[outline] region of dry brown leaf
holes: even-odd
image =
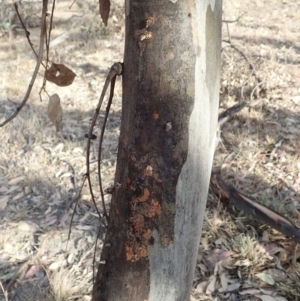
[[[54,83],[59,86],[68,86],[72,84],[76,75],[73,71],[64,65],[62,64],[58,64],[52,63],[51,67],[50,68],[46,70],[45,75],[46,79],[49,81]]]
[[[106,27],[107,25],[110,9],[110,0],[99,0],[99,5],[100,15],[105,25]]]
[[[47,112],[48,116],[51,121],[55,126],[57,132],[61,130],[62,129],[63,111],[60,103],[60,99],[58,95],[56,93],[49,98],[48,108]]]

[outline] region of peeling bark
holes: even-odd
[[[219,84],[221,29],[221,1],[178,1],[146,0],[134,1],[126,0],[126,36],[124,61],[122,119],[114,194],[112,200],[109,224],[101,259],[105,263],[100,265],[93,294],[93,301],[139,300],[160,301],[185,301],[189,299],[205,208],[214,150],[214,140],[217,123]]]

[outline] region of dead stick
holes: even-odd
[[[39,54],[37,58],[36,66],[34,71],[30,82],[25,96],[23,100],[14,113],[2,123],[1,122],[0,127],[2,127],[5,125],[18,115],[19,113],[26,103],[29,97],[35,81],[42,61],[43,55],[45,32],[46,16],[47,12],[48,0],[43,0],[42,18],[41,23],[40,41],[39,48]]]
[[[111,68],[105,82],[95,112],[89,131],[87,139],[88,139],[87,143],[86,160],[86,167],[87,169],[86,174],[88,182],[89,188],[94,205],[99,216],[100,217],[101,217],[100,213],[96,205],[95,199],[90,178],[90,152],[91,140],[93,133],[93,129],[96,123],[96,121],[100,112],[100,109],[102,105],[106,91],[111,81],[116,75],[120,75],[122,72],[122,64],[118,63],[115,63]]]
[[[213,172],[211,176],[211,185],[212,190],[220,196],[221,200],[226,200],[231,202],[235,206],[241,209],[246,213],[255,217],[259,220],[270,226],[280,232],[292,238],[297,242],[300,242],[300,229],[289,220],[275,211],[257,202],[253,199],[245,195],[240,192],[234,187],[225,183],[222,179],[217,173]]]

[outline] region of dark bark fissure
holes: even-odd
[[[166,246],[173,241],[174,230],[176,182],[187,156],[188,138],[188,124],[194,100],[188,90],[190,82],[194,83],[194,68],[195,64],[191,47],[192,43],[187,43],[187,33],[192,34],[190,23],[186,30],[178,31],[179,22],[191,22],[188,12],[184,10],[182,5],[175,5],[171,3],[161,4],[157,1],[144,0],[130,4],[129,13],[126,19],[126,34],[123,79],[122,121],[119,145],[118,162],[115,181],[115,192],[112,199],[109,224],[103,249],[99,268],[92,300],[121,300],[118,296],[123,296],[122,300],[148,300],[150,277],[148,255],[148,246],[155,242],[151,231],[157,229],[161,246]]]

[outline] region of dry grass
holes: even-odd
[[[80,271],[76,273],[74,269],[68,270],[70,269],[62,269],[52,273],[49,277],[49,281],[51,292],[53,296],[55,301],[66,301],[70,299],[70,298],[74,299],[74,296],[80,297],[87,289],[88,284],[88,280],[83,278],[80,274]]]
[[[7,285],[13,274],[14,268],[39,248],[42,235],[49,235],[47,246],[40,259],[41,266],[49,267],[58,266],[47,274],[41,268],[31,277],[41,289],[48,282],[53,293],[43,296],[49,300],[86,299],[91,292],[92,264],[92,253],[82,259],[92,247],[97,233],[97,219],[86,186],[75,216],[73,230],[68,249],[66,247],[68,226],[74,203],[69,210],[70,203],[82,180],[85,170],[86,135],[107,71],[114,62],[122,61],[123,41],[123,8],[119,0],[111,4],[113,9],[108,28],[104,27],[95,15],[97,1],[77,1],[71,10],[66,9],[70,3],[59,1],[54,21],[53,36],[60,38],[67,31],[68,36],[50,50],[51,59],[57,63],[64,63],[77,74],[74,83],[66,88],[60,88],[51,83],[46,85],[49,95],[56,93],[60,96],[64,114],[62,133],[57,133],[47,117],[48,96],[44,93],[42,103],[38,95],[42,80],[42,70],[27,104],[19,115],[1,131],[0,168],[0,281]],[[300,147],[299,30],[299,8],[297,3],[292,1],[260,0],[248,3],[224,1],[224,19],[231,20],[246,12],[239,21],[223,27],[223,37],[232,41],[246,56],[255,67],[257,76],[253,74],[244,58],[235,50],[223,44],[220,112],[243,100],[260,102],[253,109],[244,109],[222,127],[222,140],[216,151],[214,165],[220,168],[223,178],[245,193],[293,220],[298,225],[300,220],[300,164],[298,151]],[[234,208],[225,208],[213,195],[209,195],[208,203],[195,278],[194,298],[198,300],[219,300],[224,297],[225,288],[239,287],[228,294],[233,300],[247,300],[300,301],[299,251],[294,242]],[[6,33],[8,19],[0,23],[1,37],[0,50],[2,77],[0,88],[0,120],[7,118],[20,102],[28,85],[35,62],[28,45],[21,31],[16,31],[16,39],[9,39]],[[121,109],[121,84],[117,83],[116,92],[103,151],[103,170],[104,188],[109,187],[113,179],[116,158]],[[30,1],[30,7],[23,10],[30,22],[31,40],[37,46],[38,28],[38,19],[30,14],[38,6]],[[269,274],[276,283],[272,286],[256,276]],[[96,159],[97,142],[92,145],[92,161]],[[99,191],[95,191],[96,197],[101,212]],[[91,173],[97,166],[91,164]],[[262,82],[259,86],[257,75]],[[97,248],[101,250],[101,240]]]

